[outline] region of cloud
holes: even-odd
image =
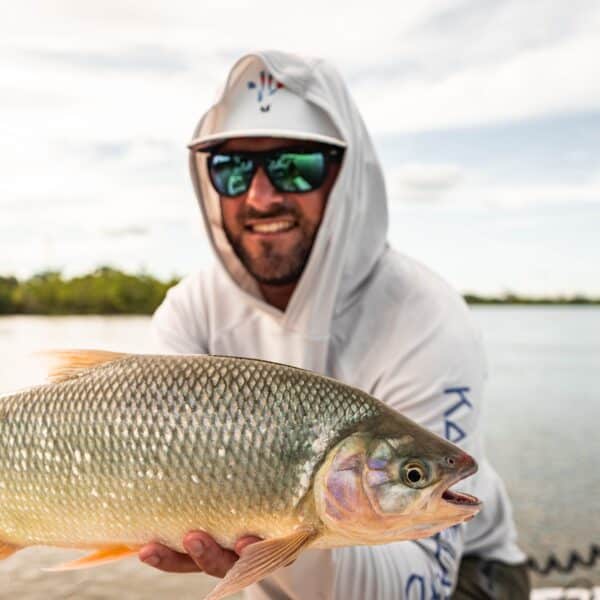
[[[295,52],[320,55],[333,61],[346,76],[368,125],[376,132],[413,131],[462,126],[595,108],[600,102],[600,86],[595,58],[600,52],[600,8],[597,3],[575,0],[575,6],[544,1],[476,2],[429,1],[394,6],[387,2],[373,2],[368,12],[360,2],[347,2],[343,12],[310,0],[299,8],[287,7],[289,21],[297,24],[294,28],[273,27],[272,16],[281,3],[269,0],[257,6],[231,0],[200,7],[197,3],[181,0],[166,4],[159,2],[104,2],[101,9],[88,4],[64,1],[57,6],[26,2],[0,26],[3,52],[0,64],[4,71],[5,97],[16,98],[7,120],[21,125],[33,116],[17,102],[22,96],[43,105],[50,90],[62,97],[68,115],[46,103],[43,123],[56,122],[68,133],[103,138],[119,127],[125,134],[140,133],[140,120],[149,119],[164,133],[171,124],[161,118],[166,112],[178,112],[170,119],[187,120],[187,135],[200,114],[208,107],[234,58],[258,47],[278,47]],[[322,19],[312,19],[311,3]]]
[[[456,164],[426,163],[406,163],[386,171],[386,178],[389,201],[400,204],[419,203],[423,204],[441,202],[456,208],[461,207],[495,209],[539,207],[547,207],[559,205],[589,204],[600,206],[600,170],[586,182],[558,184],[539,182],[516,184],[491,182],[484,171]]]
[[[447,192],[459,185],[464,178],[464,171],[459,165],[445,164],[432,164],[406,163],[387,174],[387,180],[391,198],[406,201],[430,202],[442,199]]]
[[[156,169],[171,170],[175,163],[181,160],[183,152],[183,144],[177,145],[170,140],[147,138],[134,138],[109,141],[102,141],[90,144],[77,143],[65,143],[64,148],[71,156],[83,158],[95,164],[108,161],[113,163],[112,167],[121,171],[130,173],[141,170],[145,171],[145,176],[149,177],[148,172],[152,170],[150,178],[156,175]]]
[[[137,73],[144,72],[167,74],[179,73],[190,68],[188,60],[179,52],[167,47],[159,45],[135,45],[92,51],[85,51],[75,52],[71,49],[53,50],[31,50],[27,53],[31,58],[50,63],[56,63],[77,68],[81,70],[87,70],[91,69],[102,70],[132,71]]]
[[[593,0],[575,0],[568,5],[544,0],[530,0],[526,3],[516,0],[506,0],[500,3],[493,0],[464,0],[452,3],[431,14],[427,20],[411,32],[411,37],[418,40],[428,36],[427,45],[433,45],[435,39],[438,50],[446,47],[450,52],[444,54],[444,60],[455,65],[462,63],[467,59],[481,63],[502,60],[531,49],[554,45],[587,30],[599,11]],[[542,22],[544,26],[532,26],[532,23]]]
[[[441,274],[460,290],[476,290],[482,293],[501,293],[509,289],[520,293],[536,295],[569,294],[579,291],[592,295],[600,295],[600,279],[596,276],[600,259],[600,246],[597,241],[597,224],[600,218],[600,204],[574,202],[569,205],[563,204],[540,206],[532,205],[495,207],[477,206],[457,206],[449,203],[433,204],[393,204],[390,213],[390,243],[403,252],[416,257]]]
[[[597,63],[595,57],[600,54],[600,36],[591,34],[570,39],[556,46],[525,51],[493,66],[475,65],[456,70],[442,78],[388,81],[375,92],[372,85],[358,85],[356,91],[357,101],[371,130],[378,133],[418,131],[487,124],[495,122],[538,117],[546,115],[594,110],[600,105],[600,80],[597,76]]]
[[[134,236],[141,236],[146,235],[150,231],[148,227],[138,226],[131,226],[105,229],[103,233],[106,237],[115,238],[120,238]]]
[[[590,0],[577,0],[577,6],[552,3],[542,0],[533,0],[525,4],[516,0],[507,0],[501,3],[491,0],[469,0],[461,2],[439,2],[435,7],[431,7],[418,18],[396,32],[394,48],[387,48],[383,51],[375,48],[370,61],[364,64],[353,57],[347,72],[352,82],[375,83],[382,85],[390,81],[433,81],[474,66],[485,66],[492,67],[508,61],[524,52],[553,46],[586,32],[599,11]],[[532,27],[532,22],[538,21],[543,14],[544,27]]]
[[[495,215],[503,211],[550,211],[557,207],[598,206],[597,115],[575,123],[575,117],[600,106],[600,87],[596,56],[600,55],[600,6],[594,1],[506,0],[423,0],[414,3],[364,2],[348,0],[343,7],[314,0],[285,6],[286,27],[276,26],[282,9],[280,0],[252,3],[236,0],[200,4],[192,0],[107,0],[101,4],[67,0],[50,3],[22,0],[0,22],[0,68],[4,71],[0,99],[3,117],[2,176],[0,183],[0,261],[19,273],[54,264],[80,269],[110,261],[127,266],[145,262],[167,272],[184,272],[197,264],[200,217],[189,179],[186,144],[200,116],[208,108],[234,59],[257,48],[273,47],[330,59],[344,76],[371,132],[384,149],[392,211],[413,211],[417,225],[425,213],[442,240],[449,220],[466,224],[454,237],[470,235],[468,211]],[[497,257],[517,256],[520,249],[509,229],[501,231],[503,248]],[[469,282],[488,281],[490,287],[500,276],[487,267],[475,271]],[[424,258],[437,260],[416,228],[401,235],[414,235]],[[561,248],[567,256],[582,240],[574,232]],[[432,248],[442,260],[456,261],[446,248]],[[555,235],[546,237],[540,246],[550,246]],[[501,276],[510,285],[510,269]],[[483,235],[482,244],[499,232]]]
[[[542,210],[551,206],[585,204],[600,205],[600,185],[589,184],[557,186],[529,185],[516,186],[468,185],[461,183],[461,178],[445,180],[440,174],[439,185],[435,178],[430,181],[417,184],[389,185],[389,197],[392,203],[427,203],[443,201],[445,205],[450,205],[456,208],[460,207],[496,209],[537,207]]]
[[[486,206],[491,208],[508,207],[524,207],[584,204],[600,205],[600,185],[593,183],[588,184],[544,186],[544,185],[486,187],[476,187],[464,191],[464,204]]]

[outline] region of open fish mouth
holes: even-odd
[[[462,480],[476,473],[478,469],[477,463],[471,456],[465,453],[459,460],[460,470],[451,481],[447,483],[447,487],[440,497],[451,505],[475,509],[481,506],[481,501],[476,497],[466,493],[452,490],[449,488]]]
[[[442,499],[451,504],[464,506],[468,506],[477,507],[481,505],[481,501],[477,498],[471,495],[465,493],[453,491],[448,489],[442,493]]]
[[[451,505],[462,508],[472,515],[476,514],[479,510],[482,503],[478,498],[472,495],[462,492],[452,490],[449,488],[462,480],[474,474],[478,469],[476,462],[470,456],[466,455],[463,459],[463,467],[454,479],[449,482],[448,486],[442,494],[441,499]]]

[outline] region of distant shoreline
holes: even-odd
[[[20,280],[12,276],[0,276],[0,315],[151,315],[162,301],[168,289],[179,281],[177,277],[164,281],[147,274],[130,274],[108,267],[102,267],[88,274],[65,279],[60,272],[52,271],[37,274],[27,279]],[[508,292],[501,296],[486,296],[467,292],[463,295],[467,303],[474,305],[564,306],[600,306],[600,299],[581,295],[553,297],[530,297]]]
[[[600,306],[600,298],[587,297],[582,295],[551,297],[533,297],[521,296],[508,293],[502,296],[496,297],[481,296],[467,293],[462,295],[466,302],[471,305],[524,305],[547,306]]]

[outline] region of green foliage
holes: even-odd
[[[14,277],[0,277],[0,314],[6,314],[15,312],[13,296],[19,284],[17,279]]]
[[[146,274],[130,274],[108,267],[101,267],[91,273],[69,279],[63,278],[60,272],[50,271],[39,273],[22,282],[11,276],[0,276],[0,314],[29,314],[52,315],[77,314],[152,314],[162,301],[168,289],[179,280],[175,278],[165,282]],[[466,301],[471,304],[503,305],[508,304],[531,305],[600,305],[600,298],[588,298],[581,295],[553,298],[538,298],[524,297],[511,293],[507,293],[499,297],[490,297],[468,294],[464,296]]]
[[[478,305],[576,305],[600,305],[600,298],[590,298],[579,294],[571,296],[549,297],[527,297],[508,292],[502,296],[498,297],[481,296],[469,293],[464,295],[465,301],[469,304]]]
[[[0,314],[43,314],[50,315],[73,314],[151,314],[162,301],[168,288],[177,283],[177,279],[164,282],[145,274],[131,275],[109,267],[102,267],[89,274],[68,279],[63,278],[59,272],[50,271],[37,274],[27,280],[19,282],[15,277],[0,277]]]

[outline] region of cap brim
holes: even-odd
[[[236,138],[268,137],[277,138],[281,138],[306,141],[312,141],[336,146],[344,148],[348,145],[342,140],[328,136],[317,134],[286,130],[265,130],[253,129],[251,130],[241,130],[218,133],[199,137],[192,140],[188,145],[189,150],[207,150],[229,139]]]

